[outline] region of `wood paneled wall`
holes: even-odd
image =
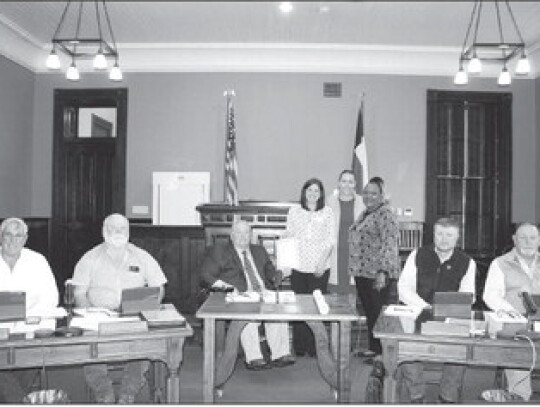
[[[200,289],[197,269],[205,250],[205,235],[202,227],[160,226],[141,224],[131,224],[131,242],[149,252],[160,264],[168,280],[164,302],[174,303],[183,314],[194,314],[198,307]]]

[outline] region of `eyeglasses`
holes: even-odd
[[[19,241],[23,240],[28,235],[24,234],[17,234],[7,233],[3,233],[2,236],[4,239],[8,239]]]

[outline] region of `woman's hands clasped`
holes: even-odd
[[[387,275],[384,271],[381,271],[377,272],[376,277],[373,283],[373,288],[378,291],[379,291],[386,287],[387,283],[388,283],[387,279],[388,279]]]

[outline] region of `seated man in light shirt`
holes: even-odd
[[[167,281],[159,264],[149,253],[128,242],[129,238],[129,223],[127,218],[119,214],[111,214],[104,220],[102,231],[104,242],[98,245],[83,255],[75,267],[72,283],[75,287],[75,302],[77,307],[102,307],[117,311],[120,306],[121,294],[123,289],[147,286],[160,287],[160,301],[164,294],[164,286]],[[145,374],[149,366],[149,362],[133,361],[125,364],[121,386],[119,392],[118,403],[132,403],[145,382]],[[91,364],[84,367],[85,378],[89,386],[93,391],[97,402],[102,403],[115,403],[115,397],[112,382],[108,375],[106,364]]]
[[[536,295],[540,294],[540,258],[538,251],[540,244],[540,240],[538,227],[531,223],[521,223],[513,236],[514,248],[509,252],[494,259],[490,265],[486,279],[483,297],[485,304],[494,311],[507,311],[511,313],[524,314],[526,311],[520,294],[524,292]],[[509,391],[517,394],[527,401],[530,399],[532,391],[530,378],[528,370],[510,369],[505,369]]]
[[[436,292],[466,292],[475,293],[475,284],[476,264],[471,257],[456,247],[459,236],[459,225],[453,220],[449,218],[441,218],[434,223],[434,245],[424,246],[413,251],[407,259],[405,265],[398,281],[398,295],[400,300],[407,305],[416,306],[423,308],[431,308],[434,294]],[[457,402],[465,371],[465,365],[444,364],[443,375],[441,379],[439,401],[451,403]],[[416,403],[422,402],[425,394],[425,384],[423,378],[423,362],[414,362],[412,363],[403,363],[400,368],[403,380],[409,391],[411,402]]]
[[[58,306],[58,291],[54,276],[48,262],[43,255],[24,247],[28,237],[28,227],[22,219],[16,218],[7,218],[0,224],[0,237],[1,241],[0,254],[0,291],[24,291],[26,295],[26,316],[33,316],[47,315]],[[40,371],[36,369],[22,369],[11,372],[7,371],[0,371],[0,392],[6,403],[20,403],[29,390],[33,380]]]
[[[238,221],[233,224],[231,232],[231,240],[224,245],[215,245],[208,250],[200,266],[201,283],[205,286],[220,289],[230,288],[239,291],[264,291],[268,285],[273,287],[277,272],[264,247],[257,245],[251,245],[251,229],[248,223],[244,221]],[[267,340],[271,353],[271,362],[265,361],[261,351],[259,334],[258,330],[260,323],[248,323],[242,331],[240,339],[246,358],[246,368],[253,370],[260,370],[273,367],[283,367],[295,363],[295,359],[290,353],[290,346],[288,324],[284,322],[268,322],[264,324]],[[254,273],[256,281],[252,281],[247,266]]]

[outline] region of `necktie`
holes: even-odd
[[[246,251],[243,251],[243,257],[244,267],[247,274],[253,290],[256,292],[262,292],[261,287],[257,278],[256,275],[255,271],[252,266],[251,263],[248,258],[247,253]]]

